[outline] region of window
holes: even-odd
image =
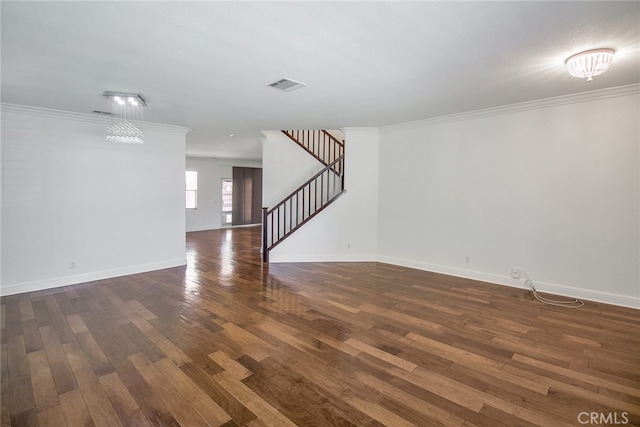
[[[186,194],[186,205],[185,205],[187,209],[197,209],[197,199],[198,175],[197,171],[186,171],[185,175],[185,179],[186,185],[185,184]]]
[[[222,180],[222,221],[223,225],[230,224],[232,223],[232,215],[233,205],[232,201],[233,191],[233,183],[232,179],[226,178]]]

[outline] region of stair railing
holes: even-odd
[[[323,210],[344,192],[344,154],[342,154],[317,173],[271,209],[263,207],[263,240],[262,245],[263,261],[268,262],[269,251]]]
[[[344,143],[335,138],[335,137],[325,130],[282,130],[282,132],[299,145],[319,161],[326,166],[335,162],[335,160],[344,155]],[[340,162],[336,162],[333,171],[340,176],[342,172],[339,168],[344,165]]]

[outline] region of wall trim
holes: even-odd
[[[590,91],[530,101],[519,103],[448,115],[380,127],[380,133],[390,132],[399,130],[420,128],[455,122],[488,117],[545,108],[609,98],[636,95],[640,95],[640,84],[629,85]]]
[[[185,231],[188,232],[206,231],[211,230],[217,230],[221,228],[223,228],[219,225],[211,225],[209,226],[201,226],[187,227]]]
[[[230,225],[219,225],[203,226],[187,227],[186,232],[206,231],[211,230],[225,229],[242,228],[257,227],[263,225],[260,223],[254,223],[256,224],[234,225],[236,226]]]
[[[379,134],[381,128],[377,127],[346,127],[342,129],[344,134],[346,139],[347,134]]]
[[[186,258],[178,258],[176,259],[163,261],[120,268],[109,270],[100,271],[77,275],[35,281],[8,285],[2,285],[0,288],[0,296],[5,296],[30,292],[72,285],[99,280],[108,279],[123,276],[186,265],[187,263]]]
[[[376,261],[410,268],[486,282],[499,285],[508,286],[525,290],[528,290],[522,279],[514,279],[508,276],[478,271],[464,269],[448,266],[428,263],[407,259],[379,255]],[[538,291],[568,297],[581,299],[631,308],[640,309],[640,297],[629,296],[556,284],[536,281],[532,279]]]
[[[111,123],[111,119],[102,115],[82,113],[23,105],[6,103],[0,103],[0,109],[2,114],[11,113],[17,113],[37,117],[52,118],[107,125]],[[192,130],[186,127],[178,126],[142,121],[132,121],[145,130],[153,130],[165,132],[183,134],[185,135]]]
[[[231,225],[229,224],[223,225],[219,228],[227,229],[244,228],[261,227],[262,225],[261,221],[260,223],[245,224],[237,225]]]
[[[279,256],[273,253],[270,253],[269,258],[269,263],[277,264],[278,263],[322,262],[376,262],[376,256],[372,254],[332,254],[310,255],[303,255],[305,254],[295,255]]]

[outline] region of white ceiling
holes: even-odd
[[[59,2],[1,1],[1,100],[5,102],[88,113],[107,109],[102,94],[105,90],[141,93],[148,103],[144,113],[147,121],[184,126],[194,129],[187,137],[188,155],[253,159],[261,159],[260,130],[383,126],[455,113],[640,82],[640,2],[513,2],[159,2]],[[564,62],[568,55],[600,46],[617,50],[612,68],[591,83],[568,76]],[[306,83],[307,87],[286,93],[266,86],[283,76]]]

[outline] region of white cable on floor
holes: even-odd
[[[539,301],[545,304],[566,308],[579,308],[585,305],[582,300],[575,298],[568,300],[553,300],[540,296],[537,292],[533,283],[525,273],[526,278],[525,282],[533,296]]]

